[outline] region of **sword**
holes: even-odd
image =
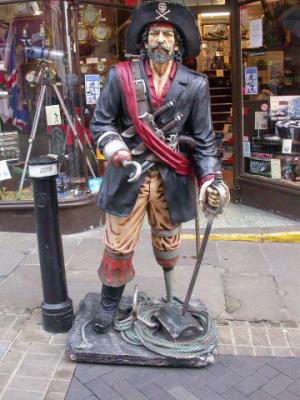
[[[224,186],[222,184],[222,176],[220,172],[215,174],[215,178],[211,186],[219,192],[220,198],[220,203],[218,208],[207,207],[209,213],[207,219],[207,224],[196,263],[192,277],[186,296],[181,314],[185,315],[186,312],[189,305],[192,294],[202,262],[207,245],[212,226],[215,216],[221,213],[223,209],[225,202],[225,196],[226,194]]]

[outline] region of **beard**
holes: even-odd
[[[173,51],[170,55],[169,50],[169,49],[162,45],[157,45],[148,48],[147,53],[150,60],[154,63],[160,64],[164,64],[171,60],[174,60],[175,52]],[[157,49],[161,49],[165,52],[160,53],[162,52],[154,51]]]

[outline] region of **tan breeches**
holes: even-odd
[[[152,235],[152,243],[155,255],[158,260],[171,260],[178,256],[178,250],[181,244],[180,233],[181,224],[172,224],[170,221],[169,212],[163,189],[163,183],[160,175],[158,171],[151,171],[146,177],[141,187],[136,203],[132,212],[128,217],[117,217],[107,213],[105,241],[106,246],[113,254],[126,255],[133,252],[138,241],[145,214],[148,213],[148,220],[151,227]],[[161,266],[168,267],[167,263]]]

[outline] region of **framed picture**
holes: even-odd
[[[230,28],[229,24],[225,24],[223,23],[221,24],[204,24],[203,27],[203,40],[225,40],[229,39]]]

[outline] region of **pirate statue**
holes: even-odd
[[[219,207],[220,194],[211,185],[219,165],[210,112],[209,86],[205,75],[192,71],[182,65],[182,60],[199,55],[201,41],[198,29],[192,15],[184,5],[177,2],[159,2],[153,1],[143,3],[133,13],[131,23],[128,28],[126,39],[127,52],[137,56],[129,61],[119,63],[110,69],[91,122],[91,129],[94,139],[108,161],[97,205],[106,212],[105,248],[98,274],[103,284],[100,303],[93,321],[94,331],[101,333],[106,332],[111,326],[126,284],[135,276],[132,259],[144,217],[147,212],[151,227],[153,251],[157,262],[163,269],[168,300],[172,299],[170,279],[178,257],[181,223],[195,218],[194,181],[195,175],[200,188],[200,200],[204,207]]]

